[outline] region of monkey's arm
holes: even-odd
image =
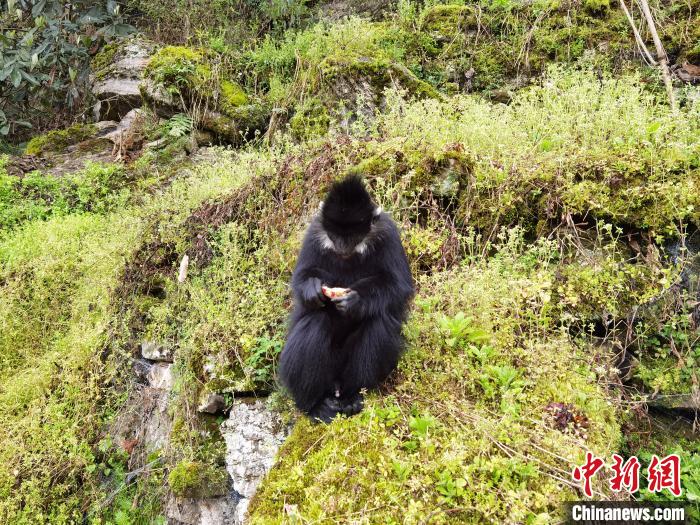
[[[398,231],[394,231],[387,239],[383,249],[375,253],[377,271],[371,276],[360,279],[349,286],[352,291],[348,296],[333,301],[339,309],[356,318],[365,318],[387,313],[397,316],[402,316],[408,302],[414,293],[413,282],[407,259],[398,235]]]
[[[327,303],[328,299],[322,292],[322,284],[327,283],[328,277],[328,273],[316,264],[320,259],[321,255],[312,239],[307,238],[304,242],[297,264],[292,276],[291,286],[295,300],[306,308],[314,309],[323,307]]]

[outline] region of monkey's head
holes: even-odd
[[[320,218],[322,227],[327,237],[326,247],[331,248],[343,257],[350,257],[354,252],[363,253],[367,246],[365,240],[371,231],[373,222],[381,215],[381,209],[374,204],[362,181],[359,176],[349,176],[332,186],[325,200],[321,205],[321,211]]]

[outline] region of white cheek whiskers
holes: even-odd
[[[325,231],[322,231],[319,235],[319,240],[321,247],[327,250],[334,250],[335,252],[335,246],[333,242]]]
[[[355,248],[354,251],[359,254],[363,254],[367,251],[368,247],[367,242],[364,240],[358,244]]]

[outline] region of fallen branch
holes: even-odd
[[[670,70],[668,63],[668,58],[658,34],[654,20],[647,0],[637,0],[646,19],[647,25],[653,39],[659,64],[672,111],[675,113],[678,109],[674,94]]]
[[[656,66],[657,64],[656,60],[652,56],[650,52],[644,42],[631,14],[624,1],[625,0],[620,0],[620,4],[629,22],[635,37],[637,43],[640,50],[647,61],[649,65]]]

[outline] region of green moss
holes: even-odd
[[[144,75],[170,92],[177,92],[195,90],[210,81],[211,71],[205,60],[205,53],[201,50],[183,46],[167,46],[158,50],[150,59],[144,71]]]
[[[96,127],[91,124],[76,124],[63,130],[55,130],[32,138],[28,143],[25,149],[25,153],[29,155],[41,155],[45,153],[55,152],[58,153],[62,152],[68,147],[90,138],[96,131]]]
[[[625,263],[623,259],[625,254],[621,253],[611,255],[609,246],[607,249],[591,255],[586,263],[577,264],[573,262],[562,269],[559,275],[559,283],[557,289],[562,307],[571,311],[575,311],[581,319],[594,320],[610,315],[614,318],[623,318],[636,307],[647,304],[656,297],[663,289],[664,284],[670,276],[642,265]]]
[[[330,124],[330,117],[326,108],[318,98],[308,98],[301,106],[297,108],[289,123],[290,129],[294,137],[299,140],[307,140],[327,134]]]
[[[604,14],[610,10],[610,0],[584,0],[584,6],[585,10],[590,13],[595,15],[599,15]]]
[[[349,169],[348,173],[362,176],[377,177],[383,176],[392,172],[394,166],[391,160],[385,156],[371,156],[370,158],[364,159],[356,165]]]
[[[242,87],[238,84],[230,81],[225,80],[220,83],[221,91],[221,96],[220,105],[223,112],[230,115],[237,108],[248,103],[248,98]]]
[[[686,56],[686,60],[692,64],[696,65],[700,65],[700,43],[699,43],[687,52]]]
[[[435,5],[423,11],[419,24],[419,30],[431,33],[440,41],[446,41],[452,39],[459,39],[463,36],[464,32],[470,29],[476,29],[478,25],[475,12],[473,6],[459,5]]]
[[[380,57],[353,55],[339,55],[326,57],[320,64],[319,68],[323,76],[330,80],[341,76],[350,75],[354,77],[373,76],[378,76],[383,77],[384,73],[391,63],[387,58]]]
[[[209,498],[226,495],[229,489],[229,478],[226,469],[222,467],[214,468],[212,466],[196,461],[181,461],[172,469],[168,476],[168,483],[173,493],[178,497],[195,498]]]
[[[105,78],[110,73],[115,59],[122,45],[118,43],[111,43],[103,46],[97,54],[92,59],[90,64],[91,68],[97,79]]]

